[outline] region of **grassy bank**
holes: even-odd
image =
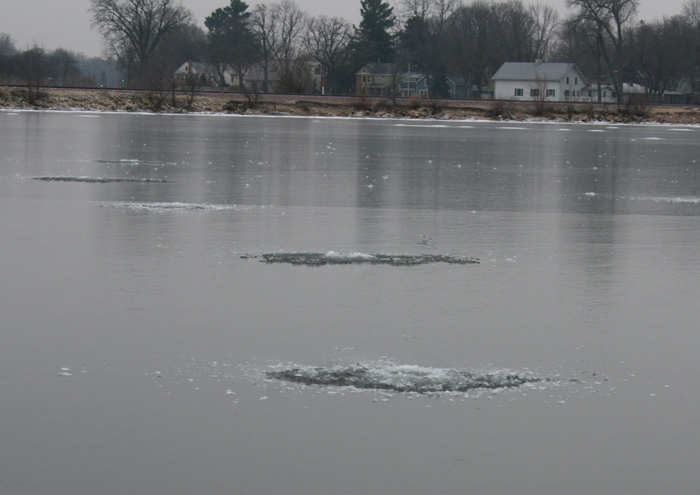
[[[190,113],[260,114],[275,115],[398,118],[429,118],[451,120],[477,119],[496,120],[526,120],[535,119],[576,122],[647,122],[700,125],[700,107],[658,107],[639,104],[620,107],[614,105],[526,102],[488,101],[470,100],[374,99],[354,97],[327,97],[304,95],[246,95],[238,93],[182,93],[87,89],[56,89],[12,87],[0,87],[0,109],[48,109],[55,110]]]

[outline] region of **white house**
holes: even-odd
[[[505,62],[492,78],[494,85],[494,98],[505,100],[536,101],[580,101],[585,98],[582,90],[588,86],[588,82],[578,67],[572,63],[544,63],[538,60],[533,63]]]
[[[582,91],[582,95],[586,96],[590,101],[595,102],[599,101],[603,103],[612,103],[617,101],[617,97],[615,89],[611,84],[600,84],[600,92],[597,82],[594,81]],[[600,99],[599,96],[599,91],[600,93]]]
[[[581,91],[582,100],[587,101],[607,103],[617,103],[617,94],[614,87],[610,84],[601,84],[600,89],[600,100],[598,94],[598,83],[593,82]],[[623,83],[622,87],[623,91],[623,102],[629,102],[631,98],[638,97],[645,97],[648,93],[647,88],[638,84],[633,84]]]
[[[187,61],[175,70],[174,75],[176,82],[185,83],[192,80],[192,78],[196,78],[197,85],[204,86],[221,86],[221,79],[213,65],[199,62]],[[238,85],[238,76],[233,70],[226,68],[223,72],[225,86]]]

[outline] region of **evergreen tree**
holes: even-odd
[[[362,19],[359,28],[355,27],[355,51],[359,59],[363,62],[389,62],[394,60],[394,36],[390,31],[396,23],[396,19],[393,13],[393,9],[390,5],[379,0],[361,0],[361,13]]]
[[[239,87],[243,87],[243,78],[250,65],[258,60],[260,51],[257,40],[249,24],[251,13],[247,11],[248,5],[241,0],[231,0],[229,6],[217,9],[205,19],[205,25],[209,31],[208,36],[209,58],[216,66],[223,85],[224,79],[223,74],[227,66],[235,70],[238,76]]]

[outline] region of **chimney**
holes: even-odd
[[[539,66],[541,63],[542,65],[542,60],[540,59],[535,59],[534,65]]]

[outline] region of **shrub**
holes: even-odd
[[[515,106],[512,101],[504,100],[495,100],[492,104],[488,111],[486,113],[487,116],[498,120],[510,120],[515,118]]]

